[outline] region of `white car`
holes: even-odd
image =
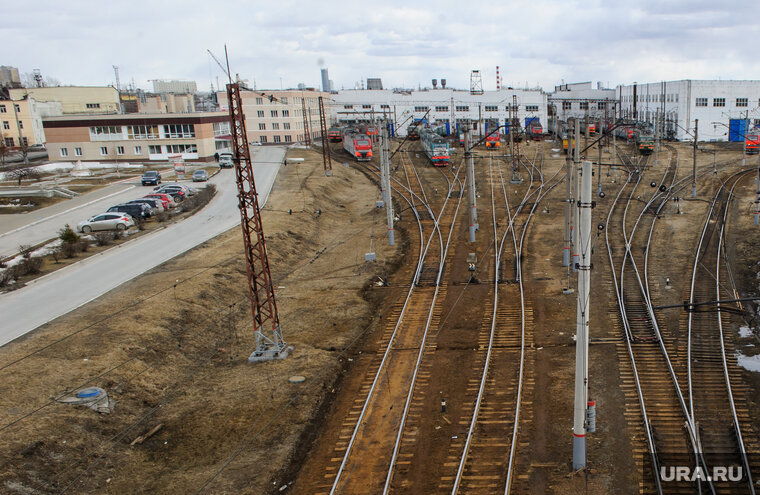
[[[93,231],[106,230],[116,230],[123,231],[135,225],[133,218],[128,214],[117,212],[110,212],[92,216],[88,220],[80,222],[77,226],[77,231],[87,234]]]

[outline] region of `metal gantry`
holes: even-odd
[[[328,139],[327,125],[324,108],[323,97],[319,95],[318,101],[319,105],[320,123],[322,147],[324,170],[325,176],[333,176]]]
[[[281,330],[262,226],[258,197],[255,185],[250,151],[247,136],[245,118],[242,108],[241,89],[239,83],[229,83],[227,88],[232,137],[239,205],[246,260],[247,275],[251,301],[255,339],[255,349],[249,358],[249,362],[283,358],[287,356],[289,348],[283,339]]]

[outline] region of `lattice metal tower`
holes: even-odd
[[[252,166],[251,156],[247,136],[245,118],[242,108],[241,88],[239,83],[229,83],[227,87],[233,146],[241,223],[246,257],[248,282],[251,301],[255,339],[255,349],[247,361],[251,362],[285,358],[292,348],[287,346],[282,336],[272,280],[268,260]]]
[[[327,125],[324,108],[323,98],[321,95],[318,99],[319,107],[321,136],[323,156],[324,172],[325,176],[333,176],[330,154]]]
[[[479,70],[472,70],[470,80],[470,93],[473,95],[480,95],[484,94],[483,86],[482,82],[482,78]]]
[[[311,146],[311,138],[310,134],[309,121],[307,115],[307,110],[305,102],[305,98],[302,97],[302,110],[303,122],[305,141],[305,146]]]
[[[512,136],[513,149],[512,150],[512,172],[511,183],[518,183],[522,182],[519,171],[520,161],[520,153],[519,134],[520,124],[518,114],[518,109],[517,96],[513,94],[513,100],[510,109],[510,133]]]

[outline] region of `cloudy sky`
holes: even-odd
[[[600,81],[606,85],[679,79],[760,79],[755,43],[760,33],[756,0],[639,0],[635,2],[542,0],[485,2],[380,0],[374,2],[223,0],[213,2],[161,0],[120,2],[72,0],[60,1],[38,0],[33,3],[5,1],[0,18],[0,34],[4,47],[0,64],[15,66],[23,73],[37,68],[63,84],[84,85],[114,84],[113,64],[119,66],[122,85],[132,82],[148,90],[151,79],[188,79],[197,81],[199,89],[207,89],[224,75],[205,50],[209,49],[221,59],[227,43],[232,71],[261,89],[293,88],[299,83],[320,87],[320,67],[327,67],[336,88],[351,88],[367,77],[381,77],[385,87],[430,86],[431,78],[446,78],[449,87],[468,88],[471,69],[482,71],[484,89],[495,89],[495,67],[499,65],[505,86],[541,86],[548,90],[563,82]]]

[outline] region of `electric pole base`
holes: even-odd
[[[251,354],[248,359],[248,363],[255,363],[265,361],[269,361],[286,358],[295,347],[291,346],[283,345],[278,348],[269,344],[268,346],[262,346]]]
[[[586,437],[581,435],[581,437],[574,435],[573,440],[573,470],[576,471],[582,469],[586,467]]]

